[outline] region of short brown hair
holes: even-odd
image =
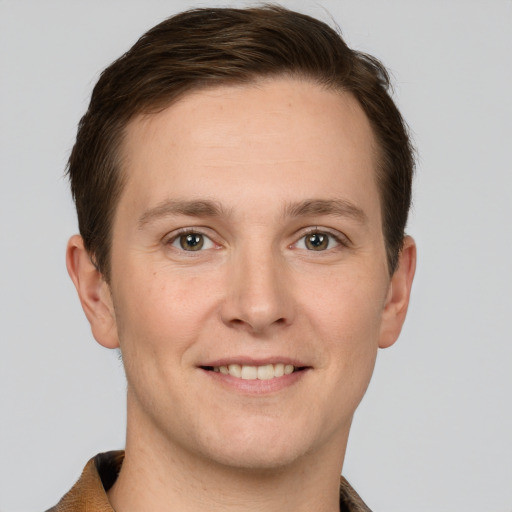
[[[77,138],[68,163],[72,194],[76,204],[80,231],[86,248],[95,264],[108,282],[110,274],[110,253],[113,217],[124,183],[119,153],[125,127],[138,114],[155,112],[168,106],[187,92],[216,85],[249,83],[265,77],[292,76],[311,80],[324,87],[350,93],[355,97],[368,117],[378,144],[378,152],[376,176],[379,188],[389,271],[395,271],[402,246],[411,198],[411,188],[414,163],[413,152],[405,123],[388,92],[390,83],[388,73],[381,63],[373,57],[350,49],[337,32],[326,24],[311,17],[275,5],[245,9],[221,8],[205,8],[190,10],[166,19],[143,35],[130,50],[104,70],[94,88],[88,110],[79,123]]]

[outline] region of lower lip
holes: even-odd
[[[201,369],[209,377],[215,382],[232,390],[246,394],[259,395],[263,395],[277,392],[293,385],[303,378],[308,373],[308,369],[299,370],[287,375],[266,380],[253,379],[247,380],[227,375],[217,372]]]

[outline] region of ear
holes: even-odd
[[[406,236],[404,242],[400,255],[398,267],[391,279],[385,304],[383,314],[379,344],[379,348],[386,348],[392,345],[397,339],[401,331],[406,316],[416,265],[416,245],[412,237]]]
[[[92,333],[97,342],[107,348],[118,348],[119,344],[114,309],[110,289],[100,272],[96,268],[84,246],[82,236],[74,235],[69,241],[67,246],[66,257],[67,270],[76,288],[82,307],[91,326]]]

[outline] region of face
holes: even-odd
[[[126,183],[114,218],[111,264],[112,327],[95,330],[96,339],[106,346],[121,346],[129,387],[129,426],[148,433],[190,456],[230,466],[256,468],[282,466],[323,453],[343,453],[353,413],[370,381],[378,346],[388,344],[393,296],[386,260],[378,191],[375,180],[375,142],[366,116],[351,95],[325,90],[315,84],[291,79],[278,79],[247,86],[224,86],[190,94],[160,113],[138,118],[128,126],[123,152]]]

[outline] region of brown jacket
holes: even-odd
[[[106,493],[114,483],[119,473],[124,457],[124,451],[112,451],[110,452],[102,453],[93,458],[87,463],[80,478],[70,491],[57,504],[46,512],[114,512],[110,504]],[[340,512],[371,512],[361,499],[344,478],[341,476],[340,487]]]

